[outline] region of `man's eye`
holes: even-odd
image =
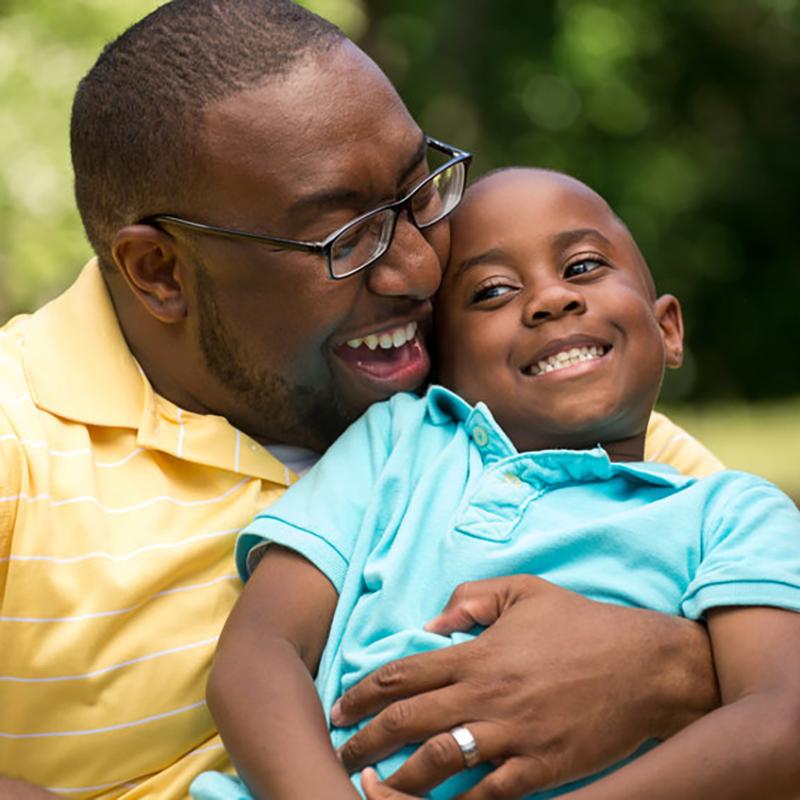
[[[441,202],[441,197],[431,181],[429,182],[411,197],[411,203],[412,209],[415,215],[422,213],[429,210],[429,206],[435,205],[437,212]]]
[[[564,276],[567,278],[577,277],[585,275],[605,266],[605,262],[598,258],[583,258],[568,265],[565,270]]]

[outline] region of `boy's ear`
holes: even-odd
[[[665,362],[667,367],[676,368],[681,366],[683,359],[683,338],[684,332],[682,314],[679,301],[672,295],[666,294],[657,298],[654,304],[654,312],[660,328],[665,349]]]

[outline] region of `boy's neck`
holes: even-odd
[[[639,462],[644,460],[644,452],[646,432],[644,431],[634,436],[612,441],[605,441],[591,440],[554,442],[550,444],[537,447],[521,447],[520,443],[514,442],[515,447],[521,451],[533,452],[552,449],[583,450],[591,450],[600,446],[607,454],[612,462]]]
[[[644,460],[644,450],[646,433],[642,432],[636,436],[618,441],[603,443],[599,443],[607,453],[611,461],[618,462],[639,462]]]

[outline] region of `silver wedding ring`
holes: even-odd
[[[480,756],[476,741],[471,732],[462,724],[451,729],[450,732],[462,753],[466,767],[470,768],[480,763]]]

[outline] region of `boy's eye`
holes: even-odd
[[[502,297],[510,292],[514,291],[514,287],[504,283],[495,283],[481,286],[474,290],[472,297],[472,302],[477,303]]]
[[[565,270],[564,276],[567,278],[577,277],[585,275],[605,266],[605,262],[598,258],[593,257],[591,258],[583,258],[568,265]]]

